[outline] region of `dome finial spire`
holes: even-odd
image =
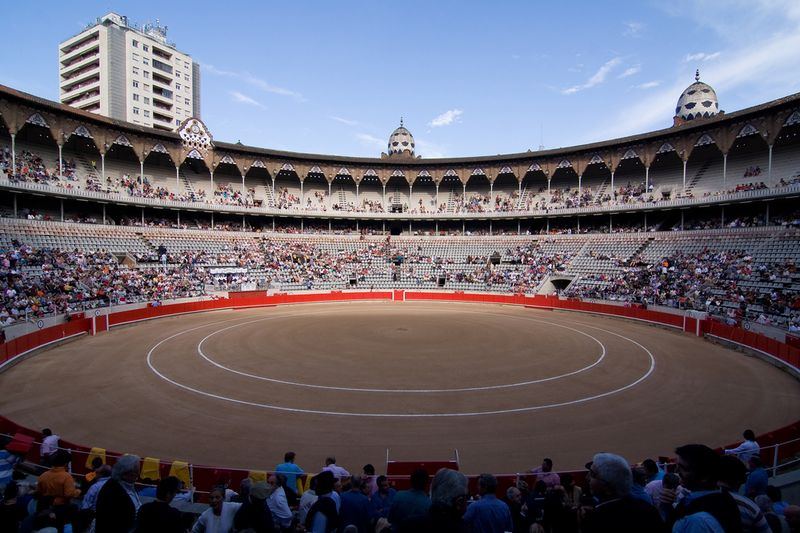
[[[696,73],[695,78],[696,81],[699,81],[700,77],[699,69],[700,68],[696,69]]]
[[[401,115],[400,120],[400,126],[403,127],[403,118]]]

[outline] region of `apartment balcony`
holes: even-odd
[[[87,48],[91,45],[99,41],[99,33],[95,32],[81,40],[60,50],[61,56],[67,56],[80,51]]]
[[[80,65],[76,65],[75,68],[60,73],[62,80],[60,85],[64,86],[65,82],[69,82],[70,85],[79,81],[92,74],[96,74],[100,67],[99,57],[92,60],[88,60],[86,64]]]
[[[82,51],[60,59],[61,68],[64,69],[79,68],[89,60],[99,57],[99,45],[95,44],[94,46],[84,51]]]

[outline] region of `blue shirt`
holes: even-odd
[[[351,524],[357,526],[359,533],[369,533],[371,521],[371,508],[369,498],[358,490],[350,490],[341,494],[340,523],[340,528],[342,529]]]
[[[471,529],[475,531],[495,533],[502,533],[514,530],[513,522],[510,510],[508,506],[505,502],[498,500],[494,494],[487,494],[469,505],[464,515],[464,520]]]
[[[768,472],[763,468],[759,467],[749,473],[745,485],[745,495],[753,499],[758,495],[765,494],[768,483]]]
[[[389,512],[397,492],[394,488],[389,487],[387,495],[382,495],[379,490],[373,494],[370,501],[372,517],[373,519],[384,518],[388,518]]]
[[[304,471],[300,467],[293,463],[280,463],[275,468],[275,472],[283,473],[286,477],[286,488],[291,489],[294,493],[298,493],[297,486],[297,475],[303,475]]]

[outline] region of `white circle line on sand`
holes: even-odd
[[[613,390],[577,399],[564,402],[499,410],[447,413],[360,413],[294,408],[248,401],[211,393],[188,386],[173,380],[159,372],[152,364],[152,354],[160,345],[181,334],[199,329],[208,325],[202,325],[170,336],[160,341],[147,352],[146,362],[150,369],[160,378],[177,387],[202,396],[238,404],[286,412],[335,416],[370,418],[427,418],[468,417],[507,414],[536,411],[584,403],[617,394],[634,387],[648,378],[655,371],[655,359],[652,353],[645,347],[639,343],[625,336],[594,326],[584,326],[614,335],[635,344],[648,354],[650,365],[647,371],[639,378],[628,384]]]
[[[605,345],[592,335],[564,325],[542,320],[508,315],[507,318],[520,318],[524,320],[537,322],[570,330],[590,338],[600,346],[601,352],[598,358],[591,364],[571,372],[545,378],[506,384],[444,389],[401,389],[363,388],[332,386],[313,384],[272,378],[240,371],[226,366],[211,359],[202,349],[204,341],[222,332],[241,326],[270,319],[263,318],[232,325],[213,332],[202,339],[197,346],[197,352],[202,358],[211,364],[225,371],[245,377],[263,381],[299,387],[350,392],[388,393],[403,394],[418,394],[468,392],[513,388],[551,381],[575,375],[589,370],[602,362],[607,353]],[[503,315],[493,314],[493,316],[507,316]],[[486,316],[487,312],[481,315]]]

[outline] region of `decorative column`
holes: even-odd
[[[15,133],[11,133],[11,143],[12,159],[11,176],[17,175],[16,174],[16,165],[15,142],[15,138],[16,134]]]
[[[63,143],[59,143],[58,146],[59,169],[59,177],[63,177],[63,160],[62,155]]]
[[[768,154],[768,181],[771,181],[772,161],[773,147],[773,143],[768,146],[769,151]]]
[[[727,168],[727,153],[723,153],[723,184],[726,184]]]
[[[143,159],[141,160],[140,161],[140,169],[139,184],[139,188],[140,192],[143,192],[144,172],[143,167],[144,163],[144,159]]]

